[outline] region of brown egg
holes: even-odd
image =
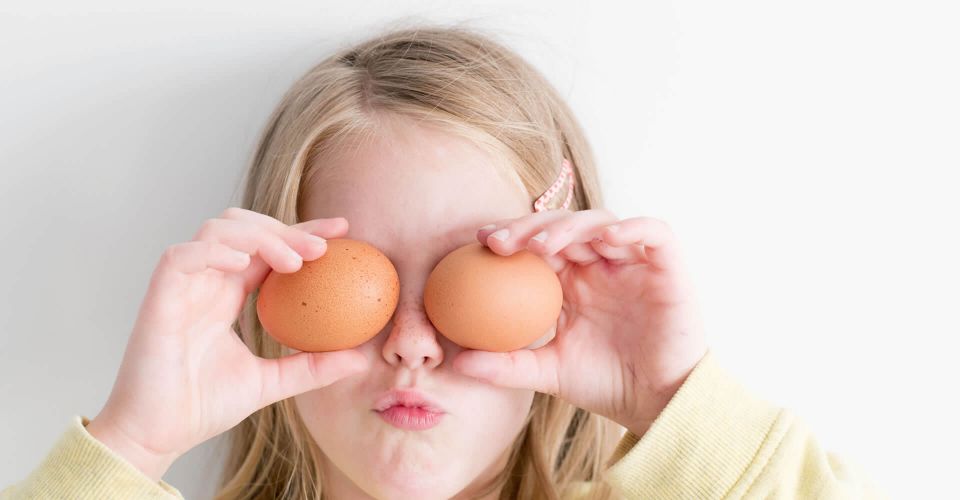
[[[541,257],[527,250],[522,250],[509,256],[501,256],[478,242],[456,249],[443,258],[431,272],[424,289],[424,305],[429,319],[441,333],[452,341],[466,348],[503,352],[526,347],[545,334],[556,324],[562,305],[562,289],[557,275]]]
[[[362,241],[341,238],[328,240],[326,253],[313,261],[304,261],[302,268],[293,273],[279,273],[272,270],[260,287],[256,310],[260,321],[268,333],[281,344],[302,351],[330,351],[355,347],[374,337],[388,322],[397,306],[399,295],[399,281],[397,271],[389,259],[375,247]]]

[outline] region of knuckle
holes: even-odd
[[[196,234],[195,239],[197,240],[201,240],[210,238],[213,233],[214,235],[216,228],[219,224],[218,219],[206,219],[201,225]]]
[[[547,220],[555,221],[559,221],[568,220],[575,216],[579,212],[575,212],[567,208],[557,208],[549,211],[550,218]]]
[[[653,219],[654,222],[658,227],[663,232],[668,235],[673,235],[673,230],[670,224],[663,220],[659,219]]]
[[[167,247],[161,255],[160,261],[161,265],[168,265],[181,259],[182,254],[189,249],[189,248],[187,243],[177,243]]]
[[[258,246],[262,248],[266,247],[275,252],[282,253],[287,253],[291,251],[298,254],[292,247],[285,237],[280,235],[262,232],[259,232],[256,237],[258,242]]]
[[[560,379],[558,375],[553,376],[548,378],[547,393],[555,397],[559,397],[561,393]]]
[[[552,228],[553,232],[564,233],[572,231],[576,226],[576,221],[572,218],[567,217],[560,220],[555,223]]]
[[[652,217],[644,217],[644,220],[651,224],[665,228],[669,226],[664,220],[658,218]]]
[[[324,376],[324,371],[318,356],[307,356],[307,370],[311,379],[315,381],[322,386],[327,385],[327,381]]]
[[[672,231],[671,227],[667,222],[663,220],[658,218],[645,216],[640,216],[642,217],[637,217],[631,220],[642,226],[651,227],[664,232],[671,233]]]
[[[286,226],[280,229],[280,237],[286,241],[296,241],[300,240],[304,238],[310,234],[309,227],[304,227]]]
[[[505,224],[497,226],[496,230],[507,229],[511,235],[515,235],[523,229],[524,225],[521,221],[516,220]]]

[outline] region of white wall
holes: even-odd
[[[667,220],[679,234],[699,286],[713,348],[748,386],[806,419],[826,447],[859,464],[895,498],[933,498],[953,490],[958,430],[956,353],[960,291],[957,181],[960,127],[959,18],[949,1],[802,1],[646,2],[642,5],[553,0],[533,2],[273,2],[168,2],[152,5],[104,1],[0,4],[0,246],[3,275],[0,300],[0,486],[21,479],[40,461],[73,414],[96,415],[108,394],[148,278],[164,247],[190,238],[202,221],[236,202],[239,178],[269,111],[292,80],[338,45],[367,36],[396,18],[453,21],[501,31],[504,39],[545,71],[577,110],[599,155],[609,206],[622,217],[649,215]],[[192,499],[210,496],[217,451],[214,440],[180,460],[165,478]]]

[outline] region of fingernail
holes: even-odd
[[[301,255],[296,251],[288,246],[286,248],[285,246],[285,251],[288,255],[290,259],[292,259],[298,263],[302,262],[303,259]]]
[[[239,251],[234,251],[231,258],[237,262],[237,263],[244,264],[248,262],[250,258],[250,256],[248,253]]]
[[[494,224],[489,224],[479,228],[479,231],[484,231],[491,230],[496,228],[496,225]]]
[[[490,237],[497,239],[501,241],[505,241],[509,236],[509,229],[504,228],[504,229],[499,230],[490,235]]]
[[[312,234],[308,234],[308,239],[311,243],[312,244],[318,246],[326,243],[326,240],[323,238]]]
[[[615,224],[607,227],[611,232],[617,232],[619,229],[619,225]]]
[[[547,235],[546,231],[541,231],[541,232],[534,236],[532,239],[542,243],[546,240],[547,236]]]

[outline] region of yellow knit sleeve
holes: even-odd
[[[766,499],[859,499],[888,498],[871,484],[858,468],[823,450],[804,423],[787,411],[768,403],[749,392],[720,367],[712,352],[708,352],[641,439],[630,431],[623,436],[609,462],[603,479],[626,498],[687,499],[761,498]]]
[[[86,431],[85,427],[89,421],[86,417],[75,415],[66,429],[41,463],[22,481],[0,491],[0,499],[74,499],[78,500],[143,499],[183,499],[182,493],[162,480],[155,482]]]

